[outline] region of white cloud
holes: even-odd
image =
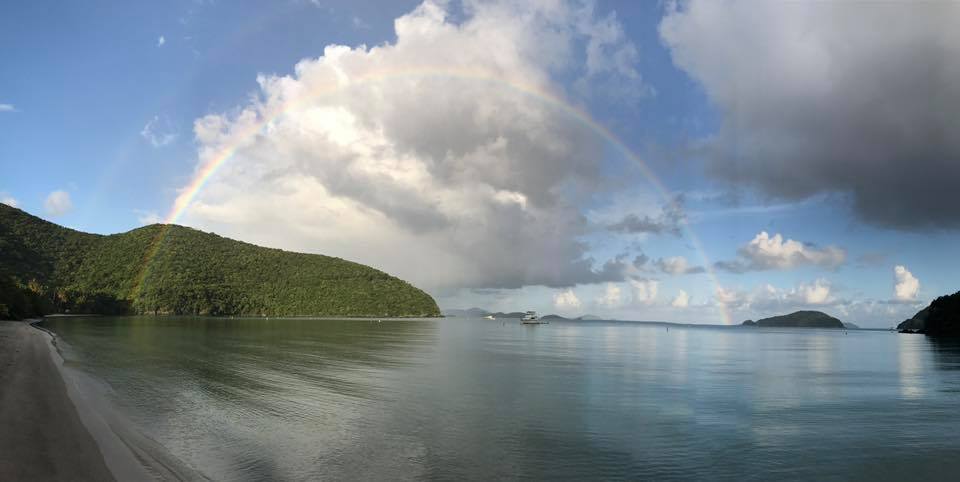
[[[395,21],[396,43],[371,47],[328,46],[321,57],[299,61],[290,76],[260,76],[257,98],[227,114],[210,115],[194,122],[201,165],[228,151],[233,153],[186,212],[184,222],[257,243],[334,255],[371,264],[428,289],[513,288],[528,285],[567,287],[575,284],[623,280],[623,266],[604,266],[587,256],[588,247],[582,239],[588,228],[581,206],[593,193],[610,192],[601,173],[602,141],[562,109],[529,91],[565,95],[554,79],[584,71],[592,23],[610,24],[612,18],[592,19],[592,10],[566,3],[504,2],[467,3],[464,14],[452,21],[444,3],[427,2]],[[618,51],[615,43],[604,41],[602,52]],[[605,75],[620,75],[620,68],[603,67]]]
[[[554,295],[554,307],[558,310],[564,312],[569,312],[581,309],[582,304],[581,302],[572,289],[567,289],[559,292]]]
[[[664,273],[673,274],[682,274],[686,272],[688,268],[688,262],[684,256],[675,256],[673,257],[663,258],[659,260],[660,268]]]
[[[894,278],[895,282],[894,289],[895,299],[902,301],[911,301],[916,300],[919,290],[920,284],[918,279],[903,265],[898,265],[894,267]]]
[[[827,304],[833,300],[830,295],[831,291],[831,285],[825,279],[817,279],[812,285],[801,285],[798,289],[800,299],[802,299],[804,303],[811,305],[822,305]]]
[[[69,212],[73,207],[69,193],[62,190],[58,190],[50,193],[45,200],[44,207],[47,214],[51,216],[60,216]]]
[[[155,148],[166,146],[176,140],[177,134],[173,131],[173,127],[169,120],[165,117],[155,116],[141,129],[140,135],[146,140]]]
[[[730,308],[736,308],[742,305],[745,301],[743,292],[733,288],[729,288],[722,286],[718,286],[716,289],[716,298],[718,302]]]
[[[806,309],[836,305],[844,302],[833,296],[831,283],[827,279],[820,278],[810,283],[800,283],[795,287],[787,289],[778,288],[770,284],[763,284],[750,291],[744,291],[731,288],[717,288],[716,299],[732,310],[756,313],[778,313],[785,310]]]
[[[17,110],[14,105],[10,104],[0,103],[0,112],[17,112]]]
[[[734,272],[756,271],[763,270],[785,270],[807,265],[818,266],[828,268],[836,268],[845,262],[846,256],[846,250],[832,246],[821,248],[790,239],[785,239],[781,234],[769,235],[766,231],[762,231],[753,238],[750,242],[738,249],[738,259],[731,261],[722,261],[715,264],[719,268]]]
[[[165,37],[162,35],[158,37],[157,42],[157,47],[162,47],[166,42]]]
[[[623,302],[622,297],[622,291],[619,285],[615,283],[607,283],[604,291],[602,295],[596,299],[596,303],[607,308],[617,308],[621,306]]]
[[[634,304],[641,305],[652,305],[656,300],[658,292],[659,281],[654,279],[630,279],[629,282],[632,288],[633,300]]]
[[[12,207],[19,207],[19,202],[12,196],[5,192],[0,192],[0,203],[2,203]]]
[[[687,292],[681,289],[673,300],[670,305],[676,308],[686,308],[689,304],[690,297]]]

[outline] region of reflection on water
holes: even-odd
[[[69,363],[108,382],[116,403],[132,423],[190,466],[217,480],[408,479],[595,479],[599,478],[768,480],[773,479],[897,480],[941,477],[959,469],[958,452],[956,409],[960,400],[960,345],[887,332],[670,326],[608,322],[555,322],[541,327],[475,319],[362,321],[101,318],[51,321],[48,325],[67,342]]]
[[[916,399],[923,398],[925,392],[924,387],[926,367],[923,362],[923,357],[929,352],[926,337],[912,336],[900,336],[898,346],[900,389],[901,395],[906,398]]]

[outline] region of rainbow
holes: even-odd
[[[402,78],[446,78],[495,84],[518,94],[536,99],[574,119],[614,147],[635,165],[666,203],[674,202],[671,192],[642,159],[611,131],[582,109],[572,105],[556,94],[535,85],[508,80],[484,71],[427,67],[423,68],[373,72],[351,78],[349,85],[333,85],[316,89],[307,95],[300,95],[297,100],[288,102],[259,115],[259,120],[240,132],[229,134],[234,139],[228,145],[211,155],[197,169],[189,185],[180,191],[164,220],[164,224],[145,257],[142,271],[131,294],[135,297],[139,293],[151,262],[171,225],[176,224],[198,195],[222,167],[233,157],[244,141],[259,135],[263,129],[282,116],[323,97],[333,95],[347,87]],[[721,285],[699,238],[687,224],[683,224],[683,229],[698,253],[709,277],[718,289]],[[720,314],[725,324],[732,324],[732,318],[726,306],[718,300]]]

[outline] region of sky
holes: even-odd
[[[941,295],[960,290],[960,212],[954,201],[960,173],[960,44],[960,4],[948,2],[540,1],[287,1],[53,2],[5,3],[0,14],[0,61],[0,201],[81,231],[110,234],[157,222],[172,222],[266,246],[336,256],[377,267],[427,290],[444,309],[474,307],[625,319],[725,324],[803,309],[820,310],[861,326],[890,328]]]

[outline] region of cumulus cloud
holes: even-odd
[[[589,258],[583,237],[589,224],[579,206],[606,185],[599,164],[603,156],[603,144],[560,108],[509,86],[566,95],[553,79],[583,71],[593,24],[612,21],[594,18],[579,3],[469,2],[453,21],[445,3],[426,2],[395,21],[396,42],[372,47],[327,46],[319,58],[301,60],[289,76],[260,75],[258,92],[249,103],[225,114],[208,115],[194,122],[201,166],[227,151],[233,154],[186,211],[184,222],[267,245],[324,253],[369,263],[429,289],[512,288],[529,285],[560,287],[624,279],[627,258],[605,262]]]
[[[829,246],[822,248],[790,239],[785,239],[780,233],[770,236],[766,231],[762,231],[753,238],[750,242],[738,249],[738,258],[731,261],[720,261],[715,264],[717,268],[732,272],[740,273],[748,271],[777,270],[785,270],[803,266],[818,266],[826,268],[836,268],[845,262],[847,252],[839,247]]]
[[[661,214],[654,216],[647,215],[641,216],[631,212],[616,222],[608,226],[611,231],[632,234],[640,233],[661,234],[672,234],[680,237],[682,224],[686,222],[686,217],[683,207],[684,200],[683,196],[677,196],[670,202],[663,206]]]
[[[671,302],[671,306],[678,308],[686,308],[689,304],[690,297],[687,292],[681,289]]]
[[[729,181],[755,186],[768,195],[796,201],[823,192],[848,194],[858,216],[877,225],[909,229],[960,228],[960,212],[952,201],[960,178],[960,124],[955,119],[960,103],[960,2],[776,2],[692,0],[673,3],[660,24],[661,38],[671,52],[675,64],[700,83],[723,116],[720,131],[708,141],[711,173]]]
[[[45,200],[44,207],[47,214],[51,216],[60,216],[69,212],[73,207],[69,193],[62,190],[58,190],[50,193]]]
[[[573,289],[567,289],[559,292],[554,295],[554,306],[558,311],[568,312],[581,309],[582,303],[573,291]]]
[[[615,308],[619,307],[623,304],[622,291],[619,285],[615,283],[607,283],[603,294],[595,300],[597,304],[606,308]]]
[[[780,312],[786,310],[805,309],[837,305],[845,302],[833,296],[832,284],[828,280],[821,278],[811,283],[800,283],[793,288],[785,289],[776,287],[770,284],[763,284],[750,291],[744,291],[731,288],[718,288],[716,294],[717,301],[734,310],[762,313]]]
[[[904,265],[898,265],[894,267],[894,291],[895,299],[899,301],[913,301],[917,299],[920,285],[919,281]]]
[[[171,123],[166,117],[154,116],[143,128],[140,133],[141,137],[151,144],[155,148],[166,146],[176,140],[177,134],[173,131],[173,127]]]
[[[14,105],[10,104],[2,103],[0,103],[0,112],[17,112],[17,110]]]
[[[659,286],[659,281],[655,279],[630,279],[629,283],[632,289],[633,303],[639,305],[651,305],[656,302]]]

